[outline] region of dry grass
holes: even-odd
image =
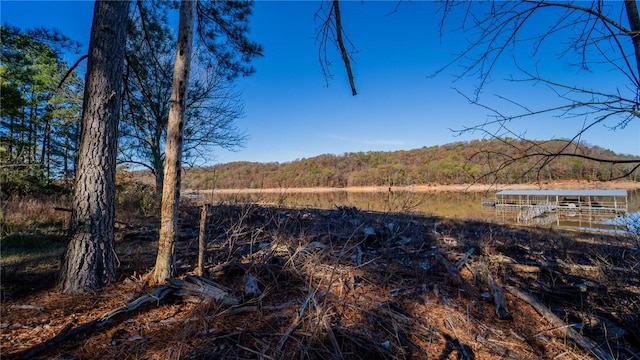
[[[2,224],[2,235],[14,234],[18,232],[31,233],[45,233],[49,232],[53,229],[65,228],[68,224],[69,216],[69,212],[56,210],[56,208],[69,208],[69,201],[66,197],[54,196],[49,197],[35,198],[26,198],[3,200],[0,207],[0,217]]]
[[[24,199],[13,199],[3,201],[0,210],[0,248],[2,252],[0,259],[0,264],[3,276],[21,271],[36,273],[40,272],[42,264],[56,263],[64,249],[64,229],[68,227],[69,212],[54,209],[68,207],[68,200],[63,197],[48,197]]]

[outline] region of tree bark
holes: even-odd
[[[155,192],[159,195],[163,193],[164,175],[164,161],[162,157],[161,148],[160,142],[159,141],[155,149],[153,151],[153,166],[154,170],[153,170],[155,178]]]
[[[124,54],[129,1],[108,1],[96,1],[92,27],[83,107],[81,140],[76,175],[68,244],[63,259],[60,276],[60,289],[66,293],[77,293],[98,290],[115,279],[116,259],[114,248],[115,185],[118,121],[122,98]]]
[[[190,63],[193,39],[196,1],[183,0],[181,3],[178,38],[169,113],[165,154],[164,180],[161,213],[161,226],[159,236],[158,251],[154,273],[155,282],[162,282],[173,276],[173,268],[172,264],[175,238],[177,230],[178,207],[180,194],[182,148],[183,144],[184,115],[186,102],[186,93],[190,69]]]
[[[204,260],[206,249],[206,228],[207,224],[208,204],[202,206],[199,232],[198,241],[198,261],[195,273],[201,277],[204,273]]]
[[[636,70],[638,70],[638,74],[635,76],[640,76],[640,14],[639,14],[636,0],[625,0],[625,6],[632,33],[631,36],[634,47],[634,52],[636,64]]]

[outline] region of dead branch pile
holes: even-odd
[[[547,230],[509,228],[494,224],[458,221],[416,215],[372,213],[346,207],[330,210],[269,208],[252,205],[221,205],[209,208],[202,227],[199,207],[184,210],[177,262],[185,273],[197,268],[198,237],[206,237],[202,278],[190,276],[172,280],[178,301],[190,302],[139,330],[135,352],[141,358],[314,359],[525,359],[558,358],[639,359],[640,343],[640,253],[631,240],[620,236],[552,232]],[[132,319],[114,326],[130,332],[137,319]],[[132,348],[130,343],[118,342],[109,346],[112,356],[116,346]]]

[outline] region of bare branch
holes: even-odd
[[[349,56],[346,50],[343,37],[343,33],[342,24],[339,5],[339,0],[334,0],[333,3],[335,18],[336,34],[337,36],[336,41],[341,53],[343,61],[344,62],[352,91],[353,96],[357,95],[357,91],[355,85],[354,79],[350,62]]]
[[[319,43],[318,55],[321,68],[328,86],[328,80],[333,77],[329,69],[331,64],[328,55],[328,43],[334,43],[340,52],[347,74],[352,92],[352,95],[357,95],[356,87],[351,65],[352,57],[352,52],[347,51],[347,43],[351,48],[355,48],[348,38],[343,28],[339,4],[339,0],[333,0],[327,10],[325,2],[322,3],[320,9],[316,12],[315,17],[316,21],[321,18],[324,19],[316,31],[316,38]]]
[[[459,65],[461,70],[458,79],[474,75],[478,79],[472,97],[458,90],[470,103],[489,111],[485,122],[453,131],[458,133],[479,132],[485,137],[503,139],[513,150],[514,154],[503,154],[491,151],[480,151],[470,159],[490,162],[492,171],[483,177],[495,176],[520,160],[532,165],[528,173],[535,172],[539,180],[544,170],[560,157],[574,157],[618,167],[632,165],[615,171],[623,177],[637,171],[640,164],[640,158],[611,159],[583,153],[580,145],[585,134],[601,125],[613,130],[622,130],[632,121],[637,121],[640,116],[640,96],[638,74],[640,70],[640,16],[635,1],[620,3],[594,1],[589,4],[540,0],[526,0],[521,2],[461,3],[446,1],[442,9],[441,36],[446,33],[444,28],[446,20],[456,8],[461,7],[465,19],[457,29],[467,31],[470,45],[434,75],[454,65]],[[490,80],[498,61],[522,43],[533,45],[532,58],[539,57],[543,43],[555,40],[552,36],[570,39],[559,54],[561,59],[580,59],[575,65],[581,72],[604,69],[603,65],[630,83],[624,88],[612,83],[602,85],[598,90],[558,81],[540,74],[537,66],[531,71],[517,63],[519,59],[514,56],[515,69],[526,76],[520,79],[510,78],[511,82],[541,84],[550,90],[553,97],[560,100],[559,105],[537,108],[523,100],[495,94],[495,98],[519,110],[507,114],[480,101],[480,95]],[[540,116],[553,116],[561,121],[580,120],[580,126],[574,135],[559,147],[547,148],[545,143],[527,140],[526,133],[517,133],[512,130],[513,121],[532,119]],[[623,26],[624,16],[615,19],[616,11],[626,15],[632,27]],[[542,30],[536,20],[544,16],[550,25]]]
[[[59,83],[56,89],[60,89],[66,80],[69,76],[82,61],[88,58],[88,54],[84,54],[86,55],[81,56],[68,70],[62,78]]]

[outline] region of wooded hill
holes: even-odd
[[[540,154],[574,154],[606,159],[632,159],[637,157],[626,155],[620,155],[598,146],[582,145],[577,146],[562,140],[540,141],[535,144],[510,139],[505,140],[476,140],[468,142],[459,142],[404,151],[380,152],[376,151],[348,153],[339,156],[330,154],[284,163],[235,162],[186,170],[183,180],[186,189],[238,188],[344,187],[351,186],[403,186],[415,184],[450,184],[478,182],[521,183],[557,180],[610,180],[621,177],[631,169],[632,165],[602,163],[574,156],[556,156],[551,158]],[[640,170],[623,178],[640,181]],[[520,151],[526,147],[529,151]]]

